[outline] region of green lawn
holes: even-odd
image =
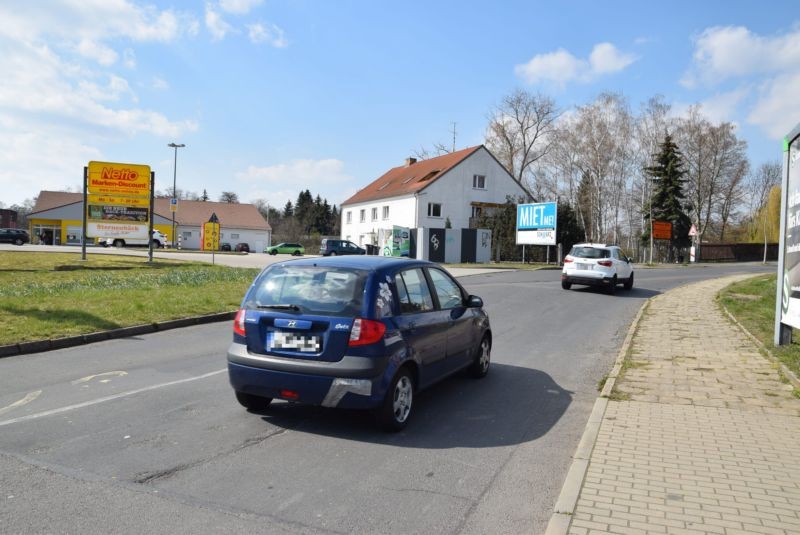
[[[0,336],[0,345],[81,334],[178,318],[235,310],[259,269],[241,269],[197,263],[161,260],[148,264],[146,258],[129,256],[89,255],[87,261],[80,261],[80,253],[0,252]]]
[[[800,341],[796,340],[789,346],[773,347],[774,331],[776,287],[776,275],[772,274],[752,278],[729,286],[720,293],[720,300],[725,306],[749,332],[755,336],[782,362],[796,374],[800,375]]]

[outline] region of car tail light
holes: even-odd
[[[612,267],[612,261],[608,260],[601,260],[597,262],[598,265],[606,267]]]
[[[563,262],[566,263],[570,263],[574,261],[574,259],[572,257],[568,256],[564,258]]]
[[[299,399],[299,393],[295,391],[286,389],[282,389],[280,392],[280,397],[286,399],[291,400],[295,400]]]
[[[379,341],[382,339],[386,329],[385,325],[381,322],[359,318],[355,318],[350,335],[349,346],[357,346],[371,344]]]
[[[241,336],[246,336],[244,320],[245,320],[245,309],[240,309],[236,314],[234,321],[234,333]]]

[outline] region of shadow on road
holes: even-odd
[[[630,290],[625,290],[619,287],[613,296],[609,295],[609,297],[622,298],[630,298],[647,299],[663,293],[661,291],[635,287]],[[573,286],[573,288],[569,291],[589,293],[597,293],[608,294],[608,290],[604,287],[585,286],[577,287]]]
[[[480,381],[459,374],[417,395],[412,419],[406,429],[399,434],[388,434],[377,429],[373,415],[368,411],[340,410],[315,407],[276,401],[261,415],[264,421],[276,426],[303,432],[349,440],[378,443],[411,448],[451,448],[456,447],[479,448],[513,445],[535,440],[544,435],[556,424],[572,401],[572,393],[563,389],[546,373],[528,368],[493,363],[489,375]]]

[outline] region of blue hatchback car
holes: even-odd
[[[492,336],[489,320],[480,297],[469,295],[451,275],[434,262],[372,256],[347,256],[296,260],[272,264],[259,274],[246,294],[234,321],[233,341],[227,355],[230,382],[241,405],[252,410],[265,410],[274,398],[329,407],[374,409],[382,427],[396,431],[405,427],[411,415],[415,393],[465,368],[475,377],[483,377],[489,371]]]

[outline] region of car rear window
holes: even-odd
[[[591,259],[606,258],[610,258],[610,252],[608,249],[591,247],[587,247],[575,247],[571,250],[570,255],[574,257]]]
[[[268,309],[270,305],[295,305],[301,313],[344,317],[358,315],[361,309],[367,272],[363,270],[330,267],[308,266],[274,265],[264,272],[256,281],[248,294],[248,298],[244,304],[245,308],[263,308]]]

